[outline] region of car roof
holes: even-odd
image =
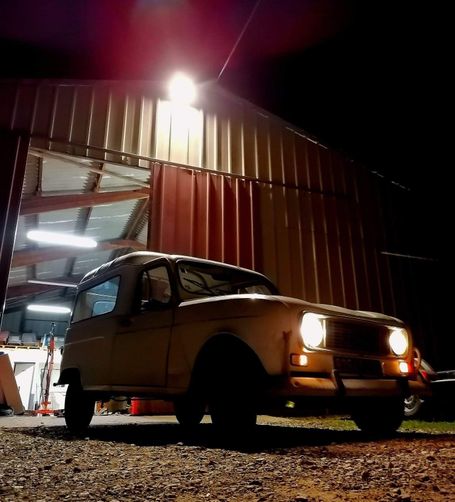
[[[81,284],[124,266],[141,266],[160,258],[163,258],[173,262],[181,260],[187,260],[203,264],[220,266],[257,275],[265,278],[270,282],[268,278],[258,272],[252,270],[221,262],[185,255],[170,254],[147,251],[138,251],[124,255],[104,264],[89,272],[83,277],[80,283]]]

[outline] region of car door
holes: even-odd
[[[131,300],[136,303],[135,313],[130,316],[120,320],[113,344],[111,363],[112,385],[118,387],[158,387],[166,385],[168,351],[173,317],[173,308],[169,270],[166,264],[161,263],[144,270],[140,275],[136,298]]]

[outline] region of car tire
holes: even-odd
[[[208,398],[208,405],[213,426],[218,433],[231,437],[243,437],[249,435],[255,427],[257,419],[257,404],[255,396],[259,391],[259,387],[255,384],[256,380],[253,373],[245,368],[237,368],[235,374],[230,375],[223,378],[217,378],[216,385],[211,386]]]
[[[419,396],[415,395],[410,395],[409,397],[405,398],[404,403],[404,413],[405,417],[409,418],[413,418],[420,414],[424,402]]]
[[[66,425],[71,433],[78,434],[86,430],[91,422],[94,412],[95,399],[82,389],[80,383],[73,382],[68,385],[65,400],[64,416]]]
[[[354,405],[352,412],[352,419],[361,431],[374,436],[384,436],[393,435],[401,425],[404,418],[404,401],[400,398],[389,398],[385,399],[367,399],[361,400]]]
[[[189,393],[182,396],[174,401],[175,414],[178,421],[184,428],[193,428],[199,425],[205,413],[205,404],[202,398],[194,393],[189,392]]]

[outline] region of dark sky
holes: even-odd
[[[224,87],[290,121],[370,167],[416,190],[438,190],[440,165],[437,154],[441,140],[441,117],[448,113],[450,57],[439,27],[443,13],[437,11],[434,2],[359,0],[261,0],[248,28],[220,80]],[[201,80],[216,79],[257,0],[19,0],[7,3],[0,0],[0,77],[26,77],[164,80],[174,69],[184,69]]]

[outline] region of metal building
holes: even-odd
[[[418,259],[426,254],[414,240],[416,208],[409,191],[371,172],[275,116],[214,86],[201,87],[199,101],[192,107],[170,103],[160,87],[147,82],[0,81],[1,228],[0,287],[11,321],[20,330],[33,330],[40,319],[28,322],[19,312],[30,296],[71,298],[70,286],[89,270],[118,255],[138,248],[194,255],[253,268],[267,274],[285,294],[315,302],[332,303],[361,310],[376,310],[403,318],[411,325],[420,346],[433,363],[443,360],[442,341],[434,324],[435,307],[429,291],[434,288],[435,262]],[[86,234],[100,242],[95,251],[36,246],[26,239],[26,232],[34,227]]]

